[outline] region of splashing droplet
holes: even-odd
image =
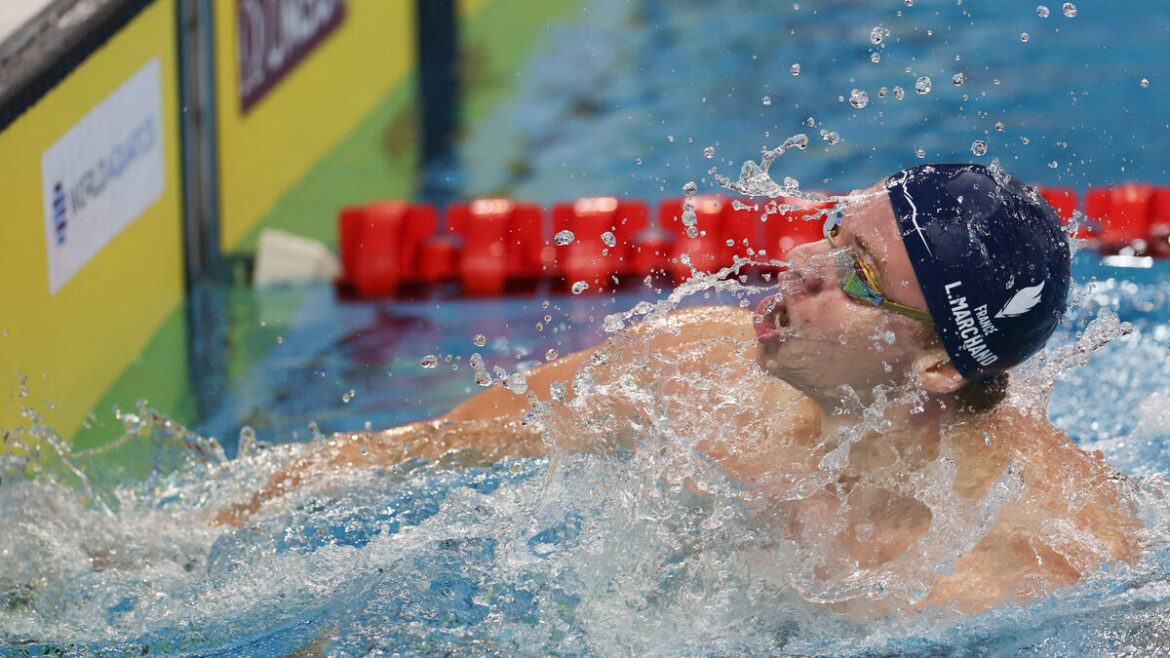
[[[766,106],[770,106],[772,104],[772,100],[770,96],[764,96],[762,100],[762,104]]]
[[[1073,18],[1077,16],[1078,12],[1077,8],[1074,3],[1069,2],[1063,3],[1062,9],[1064,16],[1068,18]]]
[[[1146,88],[1148,87],[1150,83],[1148,79],[1144,78],[1142,78],[1139,83],[1142,88]]]
[[[697,186],[694,181],[690,181],[683,185],[682,191],[684,195],[689,196],[695,196],[697,192]]]
[[[571,289],[572,294],[576,295],[580,294],[589,288],[589,284],[584,281],[578,281],[572,284]]]
[[[601,238],[603,242],[606,246],[611,248],[616,246],[616,236],[611,232],[608,231],[601,234]]]
[[[480,334],[478,334],[473,337],[473,342],[475,346],[483,347],[486,343],[486,337]]]
[[[875,45],[882,43],[884,32],[883,28],[880,26],[876,26],[871,29],[870,36],[870,42]]]
[[[899,86],[895,86],[892,90],[893,95],[895,99],[900,101],[903,100],[905,93],[903,89]]]
[[[507,379],[506,386],[512,393],[520,395],[524,394],[528,390],[526,377],[522,372],[517,372],[510,375]]]
[[[705,148],[703,152],[705,157],[709,159],[713,159],[715,155],[715,147],[709,146]]]
[[[689,226],[691,227],[687,227],[685,232],[688,238],[697,238],[699,234],[698,228],[694,226]]]
[[[1025,43],[1029,41],[1030,37],[1029,33],[1025,32],[1024,32],[1020,34],[1020,41]]]
[[[871,63],[879,63],[881,59],[880,53],[876,53],[876,52],[871,54],[870,59]]]
[[[790,71],[793,76],[799,76],[801,71],[801,66],[798,62],[791,65]]]
[[[885,87],[881,87],[878,92],[878,97],[881,98],[885,98],[889,90]]]
[[[556,360],[559,356],[558,350],[554,348],[551,348],[546,352],[545,357],[546,361],[552,361]]]
[[[1004,129],[1004,125],[1002,122],[997,122],[994,127],[996,131],[1002,132]]]
[[[840,141],[840,137],[838,133],[834,131],[829,131],[822,129],[820,132],[822,140],[826,142],[830,145],[834,145]]]
[[[912,7],[914,3],[914,0],[904,0],[904,4],[908,7]]]
[[[423,357],[420,361],[420,365],[424,368],[433,368],[437,367],[439,360],[435,355],[429,354]]]
[[[869,102],[869,98],[867,92],[855,89],[850,91],[850,104],[857,109],[861,109],[867,106]]]
[[[923,95],[928,94],[932,88],[932,82],[930,76],[921,76],[916,80],[915,89],[918,94]]]
[[[554,243],[559,246],[564,246],[574,242],[575,236],[573,232],[569,230],[563,230],[554,235]]]
[[[1049,8],[1044,5],[1039,5],[1036,9],[1037,15],[1041,18],[1048,18],[1050,14]]]
[[[493,378],[486,370],[487,369],[480,368],[475,370],[474,376],[474,380],[476,384],[482,387],[490,387],[493,383]]]
[[[915,149],[915,154],[917,158],[921,159],[925,158],[926,154],[925,149],[919,147]]]
[[[965,76],[962,72],[952,75],[952,81],[955,86],[960,86],[964,84],[965,80]]]
[[[986,154],[987,150],[987,143],[983,140],[975,140],[971,146],[971,151],[974,155],[978,156],[982,156]]]

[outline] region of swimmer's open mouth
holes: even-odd
[[[756,309],[754,326],[759,341],[763,342],[775,339],[783,339],[786,332],[790,325],[790,320],[786,303],[779,294],[763,300]]]

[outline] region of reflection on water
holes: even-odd
[[[638,449],[466,465],[415,460],[392,466],[327,473],[273,502],[240,529],[207,525],[217,509],[244,499],[275,471],[312,446],[297,444],[268,447],[246,436],[237,459],[227,460],[218,445],[141,410],[123,413],[126,435],[112,451],[132,449],[154,468],[131,480],[100,450],[59,460],[48,447],[38,461],[6,456],[0,476],[0,635],[7,649],[39,653],[46,644],[71,651],[178,652],[278,653],[306,647],[334,653],[371,651],[632,654],[845,653],[1033,650],[1045,653],[1110,653],[1129,647],[1140,653],[1170,646],[1170,544],[1159,529],[1167,524],[1169,377],[1163,366],[1170,341],[1166,267],[1159,266],[1126,280],[1091,259],[1078,263],[1077,303],[1047,354],[1017,386],[1043,386],[1044,378],[1057,375],[1049,415],[1087,448],[1100,450],[1142,485],[1137,503],[1148,529],[1139,563],[1108,565],[1081,584],[1026,606],[1007,605],[967,619],[943,613],[896,614],[873,621],[854,621],[814,601],[871,595],[875,587],[915,587],[879,572],[828,592],[804,571],[811,563],[802,550],[759,523],[744,492],[694,452],[705,409],[670,414],[637,432]],[[977,527],[1011,490],[1006,486],[964,506],[938,498],[960,527]],[[553,432],[606,433],[603,398],[579,397],[580,416]],[[663,308],[646,303],[632,308],[620,322],[630,324]],[[721,300],[733,304],[743,288],[724,281]],[[699,301],[708,291],[692,291],[675,299]],[[751,389],[726,395],[750,399]]]

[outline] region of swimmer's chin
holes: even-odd
[[[756,356],[757,364],[768,374],[772,376],[782,378],[781,358],[779,355],[779,348],[784,342],[783,338],[774,338],[766,340],[761,336],[758,344]]]

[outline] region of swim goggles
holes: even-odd
[[[877,283],[875,274],[870,266],[858,256],[856,248],[838,247],[834,239],[840,231],[842,213],[827,213],[823,229],[824,237],[832,249],[832,253],[838,262],[838,278],[840,287],[848,296],[888,311],[898,313],[934,327],[933,319],[928,312],[891,301],[886,297]]]

